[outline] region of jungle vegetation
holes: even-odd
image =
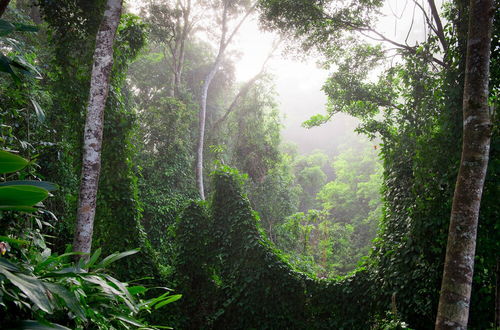
[[[500,146],[497,115],[500,92],[500,13],[497,0],[405,1],[424,18],[425,39],[413,42],[391,39],[376,29],[385,0],[144,0],[139,2],[115,0],[0,0],[0,327],[7,329],[442,329],[496,329],[500,327]],[[327,150],[302,151],[281,136],[284,120],[268,65],[271,58],[282,55],[314,56],[329,75],[322,88],[328,99],[325,113],[318,113],[302,124],[307,128],[324,124],[341,112],[357,119],[356,136]],[[250,19],[258,19],[260,28],[279,36],[254,76],[243,82],[237,79],[238,55],[230,49]]]

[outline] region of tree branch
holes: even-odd
[[[433,30],[436,35],[438,35],[438,31],[436,27],[432,24],[432,20],[430,18],[427,14],[424,7],[416,0],[413,0],[414,4],[419,7],[424,16],[429,27]]]
[[[364,27],[366,28],[360,28],[358,29],[361,34],[373,40],[382,41],[387,42],[394,45],[399,48],[404,49],[409,52],[413,54],[416,54],[416,47],[414,47],[402,44],[390,39],[389,39],[382,34],[373,29],[369,27]],[[443,67],[447,67],[445,63],[441,60],[437,58],[433,57],[432,56],[432,61],[438,64]],[[365,32],[370,32],[376,35],[378,38],[371,36],[367,33]]]
[[[373,40],[386,42],[391,44],[399,48],[404,49],[412,54],[416,54],[416,47],[403,44],[395,41],[386,37],[379,32],[368,26],[358,25],[348,21],[341,20],[340,22],[352,30],[357,31],[364,36]],[[443,61],[437,58],[432,57],[432,61],[440,65],[441,66],[446,68],[447,66]],[[332,20],[339,20],[333,17],[327,13],[323,11],[324,18]],[[370,32],[376,35],[378,38],[372,36],[365,32]],[[438,24],[441,24],[440,20]],[[432,1],[434,0],[427,0]]]
[[[434,0],[428,0],[428,2],[430,6],[432,15],[435,22],[437,31],[435,31],[435,32],[439,39],[442,45],[444,52],[447,53],[448,48],[448,44],[446,40],[442,23],[438,12]]]
[[[225,121],[229,115],[236,107],[240,99],[244,98],[250,89],[257,80],[261,78],[265,71],[267,64],[272,57],[279,46],[282,40],[279,40],[274,42],[272,47],[266,58],[263,63],[259,72],[244,84],[235,97],[223,116],[214,123],[212,127],[212,131],[217,130],[221,123]]]
[[[223,48],[224,49],[229,45],[233,38],[240,28],[245,21],[248,17],[255,9],[258,3],[258,1],[257,1],[253,3],[253,4],[250,8],[245,14],[245,15],[239,22],[230,35],[226,41],[224,41]],[[221,40],[222,41],[223,41],[222,37]]]

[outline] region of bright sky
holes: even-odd
[[[303,61],[286,58],[278,50],[267,66],[267,72],[273,75],[281,111],[285,117],[284,123],[285,127],[283,134],[285,139],[304,145],[312,145],[316,144],[318,148],[328,149],[328,140],[338,139],[333,135],[340,131],[351,130],[355,127],[353,121],[341,116],[337,117],[331,122],[320,127],[307,130],[301,127],[301,123],[306,120],[312,115],[325,112],[326,97],[320,89],[328,76],[328,72],[317,67],[315,58],[309,58]],[[385,15],[379,20],[376,29],[387,37],[403,43],[407,40],[408,44],[413,45],[416,40],[421,40],[425,38],[424,17],[415,5],[415,1],[425,5],[426,0],[387,0],[381,12]],[[277,34],[261,32],[258,28],[258,19],[254,16],[242,26],[230,49],[239,53],[240,57],[236,64],[236,78],[243,82],[254,76],[260,69],[272,46],[273,41],[277,39]],[[129,5],[133,8],[137,7],[137,2],[130,1]],[[436,4],[439,9],[443,0],[436,0]],[[412,27],[411,32],[407,38],[407,31]]]
[[[339,116],[321,127],[306,130],[300,125],[312,115],[325,112],[326,97],[320,89],[328,76],[328,72],[319,68],[314,57],[302,61],[285,58],[278,52],[268,64],[267,71],[273,75],[277,91],[281,112],[285,114],[285,128],[283,134],[285,139],[299,144],[308,146],[316,144],[317,148],[328,149],[328,140],[339,140],[334,135],[338,132],[353,129],[355,125],[352,120]],[[404,44],[406,40],[409,45],[413,45],[416,40],[420,41],[424,40],[426,34],[424,17],[413,0],[387,0],[381,12],[384,16],[379,20],[376,29],[387,37]],[[232,48],[237,49],[242,55],[236,66],[237,80],[246,81],[258,72],[271,47],[273,41],[277,38],[276,34],[266,33],[259,31],[257,19],[253,18],[243,25]],[[443,0],[436,0],[436,4],[439,9]],[[425,0],[415,0],[424,5]]]

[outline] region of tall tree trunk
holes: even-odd
[[[0,0],[0,17],[2,17],[9,4],[11,0]]]
[[[90,253],[91,249],[94,220],[96,208],[96,200],[101,164],[101,155],[103,128],[104,111],[109,89],[110,79],[113,63],[113,45],[122,10],[122,0],[108,0],[102,21],[97,34],[91,80],[90,91],[84,134],[84,149],[81,181],[79,197],[73,250],[77,252]]]
[[[196,171],[196,181],[201,200],[205,200],[204,190],[203,171],[203,165],[204,143],[205,137],[206,115],[208,92],[209,87],[217,71],[221,61],[221,56],[218,56],[214,64],[205,79],[202,89],[200,100],[199,125],[199,134],[197,148]]]
[[[490,50],[494,9],[493,0],[470,0],[469,27],[463,105],[463,143],[462,156],[453,199],[445,263],[436,324],[436,329],[466,329],[468,320],[472,283],[479,212],[482,192],[488,164],[491,133],[491,121],[488,107]]]
[[[227,0],[223,1],[222,26],[222,32],[217,56],[215,61],[205,79],[202,89],[200,100],[199,125],[199,132],[197,148],[196,171],[196,182],[201,200],[205,199],[204,191],[203,172],[203,166],[204,144],[205,137],[206,115],[207,106],[208,90],[213,79],[218,70],[219,66],[222,61],[225,51],[227,47],[244,22],[253,11],[258,3],[256,2],[249,8],[243,17],[234,28],[227,38],[227,25],[229,6],[230,4]]]

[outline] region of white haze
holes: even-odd
[[[321,149],[329,153],[333,153],[339,144],[347,143],[356,135],[353,131],[357,124],[357,120],[346,115],[340,114],[334,116],[330,122],[318,127],[310,129],[303,128],[301,124],[313,115],[320,113],[325,113],[325,106],[327,99],[321,88],[328,76],[328,72],[318,67],[316,58],[310,57],[303,60],[293,59],[293,56],[283,56],[278,51],[268,63],[266,72],[272,75],[277,93],[277,99],[281,112],[284,116],[283,138],[285,143],[290,142],[298,145],[300,152],[305,153],[317,149]],[[279,36],[275,33],[263,32],[258,29],[258,18],[252,17],[242,26],[230,49],[231,54],[236,55],[236,76],[239,81],[244,82],[254,76],[260,69],[272,46],[274,40]],[[401,43],[412,45],[416,42],[424,40],[427,33],[424,16],[415,5],[413,0],[386,0],[385,4],[381,11],[383,15],[379,20],[376,29],[387,37]],[[127,3],[132,12],[137,12],[141,2],[133,1]],[[437,0],[436,4],[439,9],[442,4],[442,0]]]
[[[315,149],[322,149],[329,153],[333,153],[339,144],[347,143],[356,134],[352,131],[357,125],[357,119],[338,113],[330,122],[318,127],[307,130],[300,125],[314,114],[325,113],[326,95],[320,90],[328,76],[328,72],[318,67],[316,59],[311,57],[303,61],[293,59],[289,56],[282,56],[278,52],[269,63],[267,71],[273,75],[281,112],[285,115],[283,137],[285,141],[297,144],[300,152],[309,152]],[[387,0],[381,12],[384,16],[379,19],[376,29],[387,37],[401,43],[412,45],[425,39],[427,32],[423,15],[411,0]],[[258,72],[274,41],[278,35],[259,31],[257,19],[253,18],[243,26],[232,48],[242,55],[236,65],[236,74],[239,81],[246,81]],[[441,7],[442,1],[437,1],[436,6]]]

